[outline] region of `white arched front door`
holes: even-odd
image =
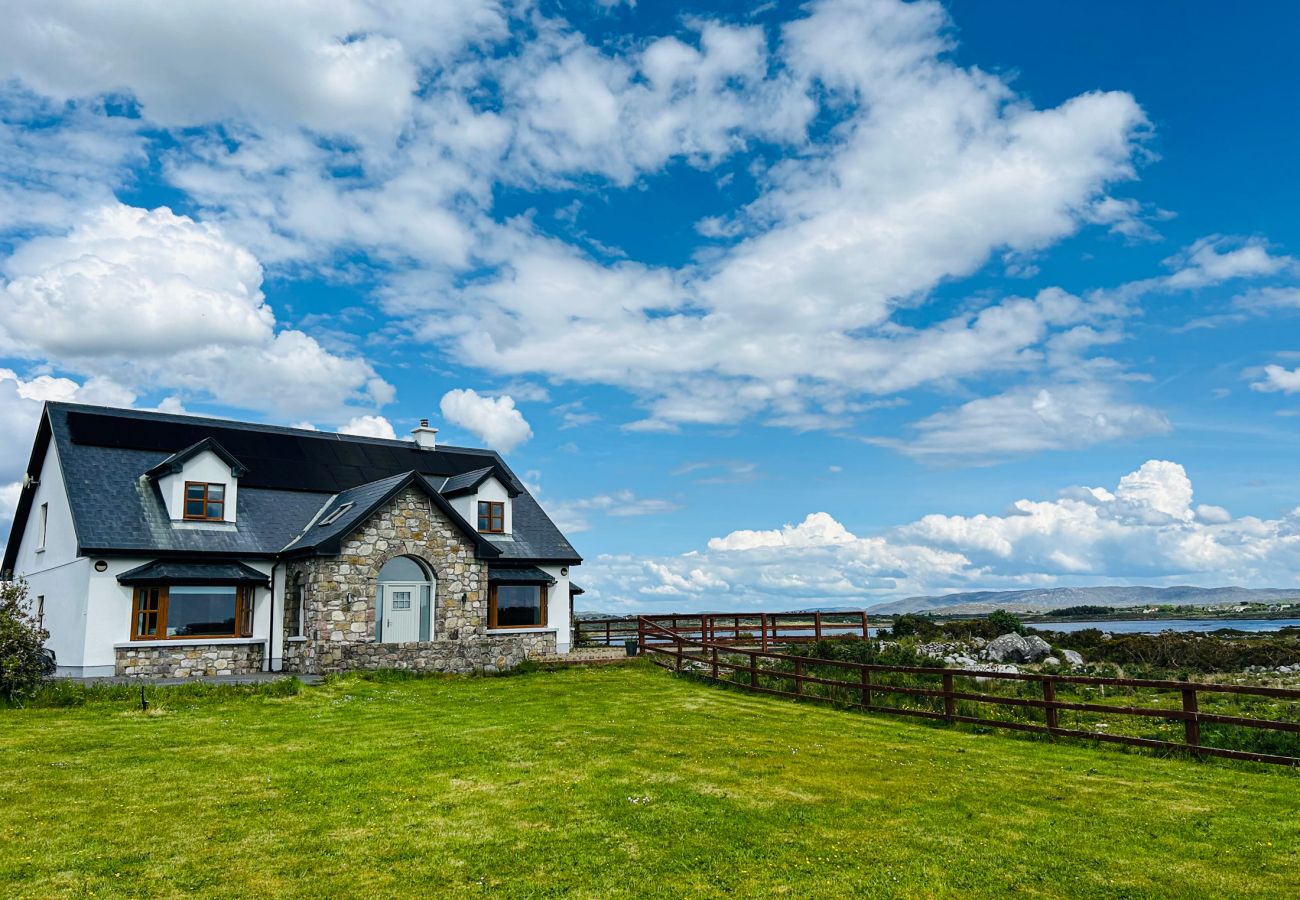
[[[385,564],[379,574],[376,599],[377,639],[384,643],[401,643],[432,640],[432,619],[435,583],[421,562],[409,557],[397,557]]]

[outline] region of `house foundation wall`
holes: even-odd
[[[194,676],[239,675],[260,672],[263,666],[264,648],[262,643],[198,645],[116,648],[115,674],[119,676],[150,678],[182,678]]]
[[[525,635],[492,635],[465,641],[438,641],[395,644],[347,644],[334,656],[336,660],[321,668],[321,675],[356,670],[393,669],[407,671],[464,674],[504,672],[531,658],[555,654],[556,638],[555,633],[532,633]]]

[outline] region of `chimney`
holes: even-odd
[[[418,427],[413,429],[411,433],[418,448],[425,450],[434,450],[436,447],[436,436],[438,429],[429,426],[429,420],[426,418],[421,419]]]

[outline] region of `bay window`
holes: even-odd
[[[252,636],[253,589],[240,586],[220,585],[171,585],[167,586],[140,586],[135,588],[132,618],[132,640],[158,640],[196,638],[223,638]]]

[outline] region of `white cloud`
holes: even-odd
[[[914,424],[915,434],[904,438],[869,438],[868,442],[890,447],[920,460],[938,463],[1000,461],[1016,455],[1047,450],[1074,449],[1106,441],[1123,440],[1167,433],[1172,427],[1163,414],[1151,408],[1122,399],[1114,386],[1100,381],[1018,387],[993,396],[972,400],[954,409],[938,412]]]
[[[1177,270],[1163,281],[1164,287],[1173,290],[1192,289],[1240,278],[1270,276],[1295,265],[1290,257],[1270,255],[1266,242],[1257,238],[1240,239],[1213,235],[1199,240],[1181,253],[1165,262]]]
[[[328,353],[315,339],[297,330],[275,330],[275,318],[262,293],[262,268],[250,253],[227,239],[218,227],[176,215],[164,208],[148,211],[119,204],[90,211],[67,234],[35,238],[19,246],[4,264],[4,305],[0,309],[0,340],[15,355],[47,360],[95,379],[110,379],[134,389],[177,388],[191,396],[286,415],[336,414],[354,404],[373,407],[391,401],[393,391],[363,359]]]
[[[593,602],[607,609],[646,609],[661,601],[674,607],[788,609],[824,603],[852,605],[948,591],[1132,582],[1300,586],[1300,509],[1277,519],[1233,518],[1224,508],[1202,504],[1192,513],[1192,485],[1181,465],[1154,459],[1120,479],[1114,488],[1067,487],[1055,500],[1018,500],[1003,515],[930,515],[875,536],[856,536],[828,512],[811,513],[800,523],[766,531],[736,531],[708,542],[707,548],[672,557],[603,556],[593,560],[584,581]]]
[[[532,429],[517,408],[511,396],[490,397],[480,395],[472,389],[456,389],[445,393],[440,402],[440,408],[444,417],[453,424],[461,426],[482,440],[488,447],[507,453],[532,438]]]
[[[325,133],[373,139],[393,137],[409,116],[417,83],[417,67],[454,52],[469,40],[501,33],[503,22],[496,2],[371,3],[352,0],[320,5],[300,0],[270,4],[249,0],[203,0],[162,8],[143,0],[130,0],[108,7],[84,0],[53,0],[12,10],[0,39],[0,51],[12,73],[47,96],[62,99],[127,92],[137,99],[147,120],[166,126],[193,126],[232,118],[271,127],[298,126]]]
[[[1300,392],[1300,368],[1294,369],[1288,369],[1276,364],[1271,364],[1264,367],[1262,379],[1251,383],[1251,389],[1261,392],[1280,392],[1289,394]]]
[[[590,530],[592,526],[590,519],[592,512],[618,518],[668,514],[682,508],[678,502],[662,498],[639,498],[631,490],[621,490],[581,499],[549,503],[546,508],[562,531],[572,533]]]
[[[275,320],[261,293],[262,269],[250,253],[228,242],[218,229],[162,209],[150,211],[116,204],[95,210],[64,236],[36,238],[20,246],[4,263],[6,302],[0,312],[0,324],[14,340],[58,357],[99,356],[109,353],[157,355],[178,354],[213,345],[235,346],[263,344],[271,338]]]
[[[383,416],[373,415],[364,415],[353,418],[339,428],[339,432],[343,434],[390,439],[396,439],[396,435],[390,421]]]

